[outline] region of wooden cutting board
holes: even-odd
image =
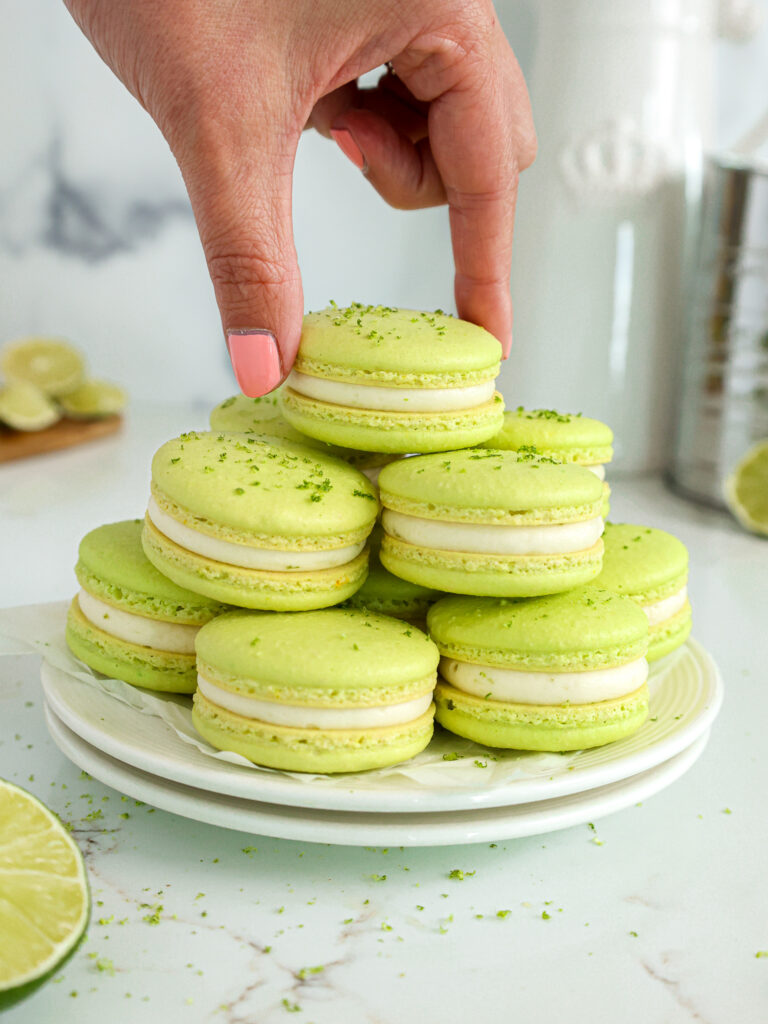
[[[0,428],[0,463],[52,452],[91,441],[117,432],[122,427],[123,417],[116,415],[97,420],[85,421],[70,420],[65,418],[48,428],[40,431],[19,431]]]

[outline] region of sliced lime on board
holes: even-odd
[[[69,343],[58,339],[39,337],[29,337],[6,344],[0,351],[0,373],[10,382],[23,381],[33,384],[46,394],[53,397],[64,395],[78,386],[85,375],[85,362],[79,351]]]
[[[71,956],[85,933],[89,918],[90,900],[83,858],[72,838],[56,817],[32,795],[7,781],[0,780],[0,1011],[30,994]]]
[[[11,428],[24,431],[38,431],[50,426],[60,419],[60,411],[47,395],[32,384],[19,380],[0,386],[0,422]]]
[[[63,411],[71,419],[96,419],[118,414],[123,410],[126,404],[126,394],[121,388],[111,382],[95,379],[87,379],[75,389],[59,399],[59,403]]]

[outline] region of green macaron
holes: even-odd
[[[284,415],[296,429],[319,440],[349,448],[397,453],[445,451],[481,443],[501,429],[503,401],[494,386],[501,359],[501,344],[485,329],[440,312],[430,313],[354,303],[346,308],[333,307],[306,316],[295,366],[279,399]]]
[[[428,613],[428,629],[441,654],[440,677],[435,694],[437,720],[445,729],[485,745],[522,750],[563,751],[599,746],[627,736],[643,725],[648,713],[647,663],[648,623],[642,611],[632,600],[591,585],[564,593],[527,600],[450,597],[437,602]]]
[[[280,611],[297,611],[331,606],[348,598],[363,584],[367,571],[366,540],[378,513],[376,489],[362,473],[330,455],[286,442],[274,443],[246,434],[189,432],[164,444],[153,457],[151,494],[142,540],[147,557],[159,570],[181,586],[235,606]]]
[[[300,772],[338,773],[377,768],[402,762],[424,749],[432,736],[434,707],[432,701],[439,655],[436,646],[418,629],[395,619],[363,611],[336,608],[296,614],[237,612],[222,616],[200,631],[197,640],[198,687],[193,706],[193,721],[200,734],[216,748],[233,751],[260,765]]]
[[[345,607],[363,609],[415,623],[423,623],[429,608],[434,602],[444,595],[439,591],[410,582],[394,575],[384,568],[380,561],[380,548],[384,533],[378,524],[369,538],[370,552],[368,577],[360,589],[344,603]]]
[[[688,553],[684,543],[664,530],[639,525],[606,523],[604,537],[605,549],[602,572],[595,582],[602,587],[629,597],[642,607],[648,617],[650,630],[648,661],[655,661],[683,644],[691,630],[691,607],[687,597]]]
[[[379,468],[397,457],[390,454],[355,450],[328,444],[303,434],[288,423],[279,408],[279,396],[284,388],[280,387],[264,397],[252,398],[239,394],[224,400],[211,411],[209,419],[211,430],[219,432],[242,432],[252,434],[267,440],[277,438],[325,452],[345,461],[374,479]]]
[[[601,480],[605,480],[605,465],[611,461],[613,456],[613,432],[606,424],[598,420],[577,414],[562,413],[555,410],[539,409],[530,410],[520,406],[515,409],[505,411],[502,429],[483,446],[490,448],[517,451],[529,451],[553,458],[558,462],[573,463],[590,468]],[[610,489],[606,482],[604,486],[605,498],[603,513],[604,518],[608,516]]]
[[[129,520],[102,526],[88,533],[81,542],[75,571],[82,590],[70,605],[65,638],[73,653],[90,667],[104,674],[148,689],[185,693],[193,693],[196,685],[194,642],[199,628],[227,609],[223,604],[177,585],[157,570],[146,557],[141,545],[142,520]]]
[[[513,597],[557,593],[588,582],[599,573],[602,562],[602,482],[588,469],[525,453],[476,449],[413,457],[383,468],[379,478],[385,535],[381,550],[381,562],[391,573],[418,584],[451,593]]]

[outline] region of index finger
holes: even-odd
[[[455,266],[455,295],[459,316],[484,326],[500,340],[506,358],[511,344],[512,328],[510,277],[514,217],[519,173],[534,160],[536,141],[525,80],[495,16],[492,24],[472,48],[459,49],[460,57],[453,62],[445,82],[448,87],[433,99],[429,113],[429,136],[432,152],[444,183],[448,201]]]

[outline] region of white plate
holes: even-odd
[[[369,813],[328,811],[263,803],[200,790],[162,779],[118,761],[89,744],[73,732],[46,706],[45,712],[49,732],[60,750],[74,763],[95,778],[121,792],[166,811],[206,823],[261,836],[340,845],[371,846],[433,846],[498,841],[546,833],[595,820],[646,799],[678,779],[701,756],[710,734],[705,732],[693,744],[664,763],[625,780],[573,795],[504,808],[481,808],[460,812]]]
[[[42,679],[47,702],[58,717],[83,740],[117,760],[155,776],[218,794],[276,804],[330,810],[399,813],[416,811],[429,812],[508,806],[560,797],[620,781],[661,764],[687,748],[710,727],[722,703],[722,684],[716,665],[699,643],[691,642],[654,668],[648,683],[651,691],[651,717],[635,735],[603,747],[563,755],[491,751],[445,733],[436,737],[435,746],[446,751],[459,750],[462,758],[446,762],[439,758],[417,781],[402,774],[378,775],[373,771],[328,779],[302,780],[288,774],[215,760],[183,740],[162,719],[138,711],[49,664],[43,664]],[[492,770],[484,772],[472,766],[479,759]]]

